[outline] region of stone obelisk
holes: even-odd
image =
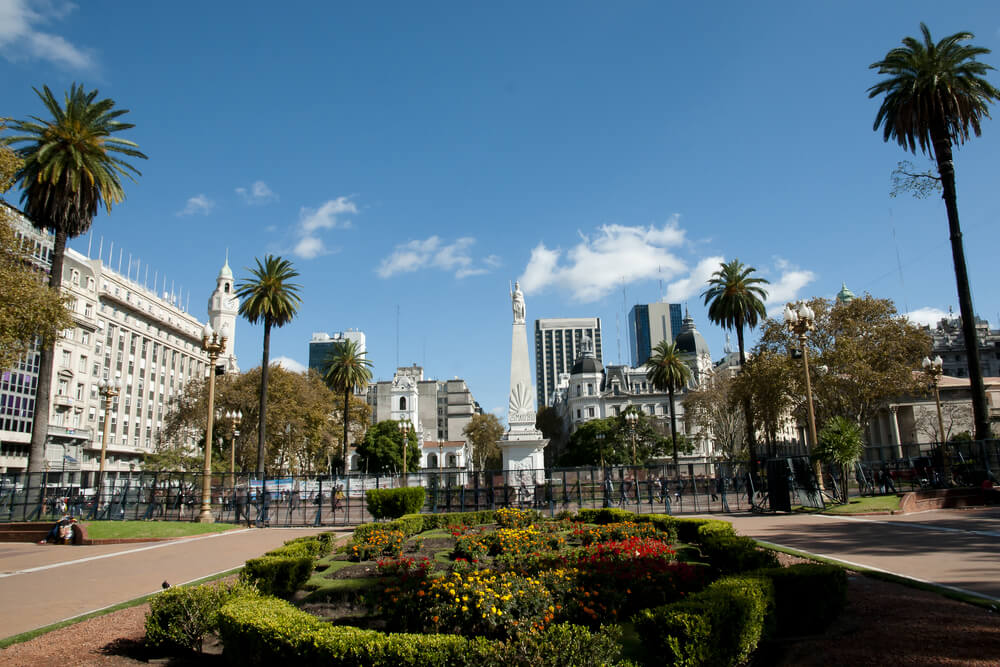
[[[517,281],[511,294],[513,315],[511,355],[508,429],[499,442],[502,453],[503,468],[508,478],[507,482],[522,491],[533,494],[533,485],[545,482],[543,450],[548,441],[535,426],[536,414],[530,373],[526,326],[524,297]]]

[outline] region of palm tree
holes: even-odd
[[[744,325],[751,330],[766,316],[765,301],[768,293],[760,286],[770,283],[766,279],[754,276],[755,268],[744,266],[737,258],[727,263],[723,263],[708,281],[709,287],[702,294],[705,304],[709,306],[708,314],[711,321],[727,329],[736,331],[741,371],[746,365],[744,334]],[[747,441],[751,472],[756,473],[755,430],[750,396],[745,396],[743,402],[744,414],[747,427]]]
[[[682,353],[677,347],[675,342],[659,341],[645,365],[647,370],[646,377],[658,391],[668,391],[670,407],[670,418],[674,465],[678,470],[677,436],[674,397],[675,390],[682,388],[691,380],[692,374],[690,367],[685,363]]]
[[[977,56],[990,53],[989,49],[960,43],[975,37],[972,33],[960,32],[934,43],[926,24],[920,23],[924,42],[912,37],[903,38],[903,46],[889,50],[884,59],[868,66],[887,77],[868,89],[869,98],[885,94],[872,129],[882,127],[884,141],[894,140],[906,150],[916,153],[917,145],[925,155],[933,148],[946,206],[973,403],[976,440],[991,437],[975,327],[975,320],[957,208],[952,144],[960,145],[970,138],[970,131],[979,137],[982,117],[990,118],[988,105],[1000,97],[1000,92],[983,78],[992,67],[976,60]]]
[[[344,428],[341,452],[345,475],[348,471],[347,450],[349,427],[349,407],[350,397],[353,392],[362,390],[367,386],[372,377],[371,368],[372,364],[371,360],[367,359],[354,340],[346,339],[335,345],[325,362],[324,380],[331,390],[343,392],[344,400]]]
[[[252,324],[262,321],[264,325],[263,351],[259,411],[258,441],[256,473],[259,478],[264,474],[264,451],[266,436],[266,415],[269,368],[269,352],[271,328],[284,326],[293,319],[301,302],[298,292],[300,286],[289,281],[299,275],[288,260],[268,254],[263,263],[256,257],[257,267],[249,270],[253,277],[243,281],[237,286],[236,294],[243,300],[238,311]]]
[[[47,86],[35,91],[52,116],[49,120],[33,117],[28,120],[11,122],[10,129],[20,134],[2,139],[5,144],[27,144],[16,151],[24,163],[14,178],[22,187],[21,200],[28,218],[39,230],[50,229],[55,233],[49,286],[56,289],[61,286],[66,240],[85,234],[102,204],[109,214],[112,206],[125,200],[121,177],[132,179],[141,172],[118,155],[146,159],[133,141],[111,137],[115,133],[134,128],[133,124],[116,120],[129,110],[116,108],[112,98],[96,101],[98,90],[88,91],[74,83],[61,105]],[[28,466],[28,473],[43,471],[49,420],[50,399],[53,369],[53,347],[49,345],[40,349],[38,382]]]

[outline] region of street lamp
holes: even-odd
[[[202,501],[198,522],[205,523],[214,523],[214,518],[211,511],[211,453],[213,433],[214,408],[215,370],[217,358],[224,352],[227,339],[227,330],[225,324],[220,332],[214,332],[209,322],[205,324],[202,334],[202,348],[209,356],[209,385],[205,447],[202,487]]]
[[[639,415],[634,410],[626,413],[625,418],[628,430],[631,436],[632,452],[632,464],[633,466],[637,465],[636,448],[637,423],[639,419]]]
[[[231,442],[230,471],[232,481],[231,485],[234,489],[236,485],[235,474],[235,439],[240,435],[239,428],[243,416],[240,410],[226,412],[224,416],[228,423]]]
[[[110,382],[102,378],[98,384],[100,396],[105,400],[104,423],[101,451],[97,483],[97,496],[96,500],[98,508],[100,506],[103,489],[103,483],[110,419],[110,412],[113,400],[120,394],[121,386],[118,380]]]
[[[402,465],[402,471],[404,483],[407,472],[408,437],[412,424],[408,418],[404,418],[398,422],[397,427],[400,432],[403,436]]]
[[[934,390],[936,405],[938,424],[938,442],[942,444],[945,440],[945,435],[942,411],[939,392],[939,382],[943,372],[943,363],[942,358],[938,355],[933,360],[928,357],[923,357],[922,366],[925,374],[928,378]]]
[[[803,301],[799,301],[796,307],[791,304],[786,304],[783,315],[786,326],[789,332],[797,336],[800,343],[804,364],[808,413],[808,419],[810,442],[807,446],[807,451],[811,452],[818,442],[817,437],[808,360],[808,347],[806,343],[807,333],[815,329],[815,312]],[[819,487],[823,489],[822,469],[819,460],[814,460],[813,465]]]

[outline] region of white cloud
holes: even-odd
[[[287,356],[281,356],[272,360],[271,362],[280,366],[285,370],[296,373],[301,373],[306,371],[307,367],[299,362]]]
[[[712,256],[700,260],[696,266],[687,277],[673,282],[668,285],[666,295],[666,301],[673,303],[680,303],[693,297],[700,298],[702,293],[707,287],[707,283],[710,278],[725,260],[723,256]]]
[[[816,276],[814,272],[798,268],[782,258],[775,258],[776,269],[781,272],[780,277],[776,280],[771,280],[771,284],[762,286],[769,294],[765,306],[770,309],[782,306],[786,303],[797,299],[800,290],[815,280]]]
[[[932,307],[923,307],[908,312],[903,315],[914,324],[934,326],[942,319],[949,319],[954,316],[949,313],[940,309]]]
[[[188,199],[184,208],[176,214],[179,216],[185,216],[197,214],[206,215],[213,210],[215,203],[204,194],[199,194]]]
[[[95,64],[91,51],[73,45],[61,36],[38,30],[36,25],[63,18],[77,7],[69,2],[36,3],[35,9],[28,8],[26,0],[0,0],[0,50],[9,61],[16,61],[26,59],[47,60],[65,68],[83,70],[92,68]]]
[[[352,224],[350,220],[346,220],[343,216],[358,213],[357,205],[348,197],[342,196],[325,202],[316,209],[301,207],[296,233],[299,238],[292,252],[303,259],[311,259],[330,252],[317,232],[322,230],[351,228]]]
[[[272,201],[277,201],[279,198],[264,181],[258,180],[253,183],[250,188],[238,187],[234,191],[241,196],[247,204],[256,205],[263,204]]]
[[[413,240],[397,245],[391,254],[382,260],[377,270],[377,274],[384,279],[399,273],[406,273],[428,268],[434,268],[455,273],[455,277],[460,279],[465,277],[487,273],[501,263],[495,254],[479,260],[474,259],[471,253],[471,249],[477,241],[471,237],[462,237],[449,244],[443,243],[440,237],[433,235],[423,240]]]
[[[685,242],[685,232],[678,226],[678,216],[661,227],[653,226],[602,225],[592,238],[581,233],[581,241],[565,253],[565,261],[562,249],[551,249],[540,243],[533,249],[527,266],[519,279],[524,292],[540,292],[551,287],[569,292],[575,301],[588,302],[599,300],[622,284],[646,279],[671,278],[683,272],[687,268],[684,262],[674,254],[674,250]]]

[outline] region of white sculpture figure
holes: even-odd
[[[514,289],[512,295],[512,304],[514,323],[524,323],[526,314],[525,309],[525,304],[523,294],[519,286],[519,282],[515,280]]]

